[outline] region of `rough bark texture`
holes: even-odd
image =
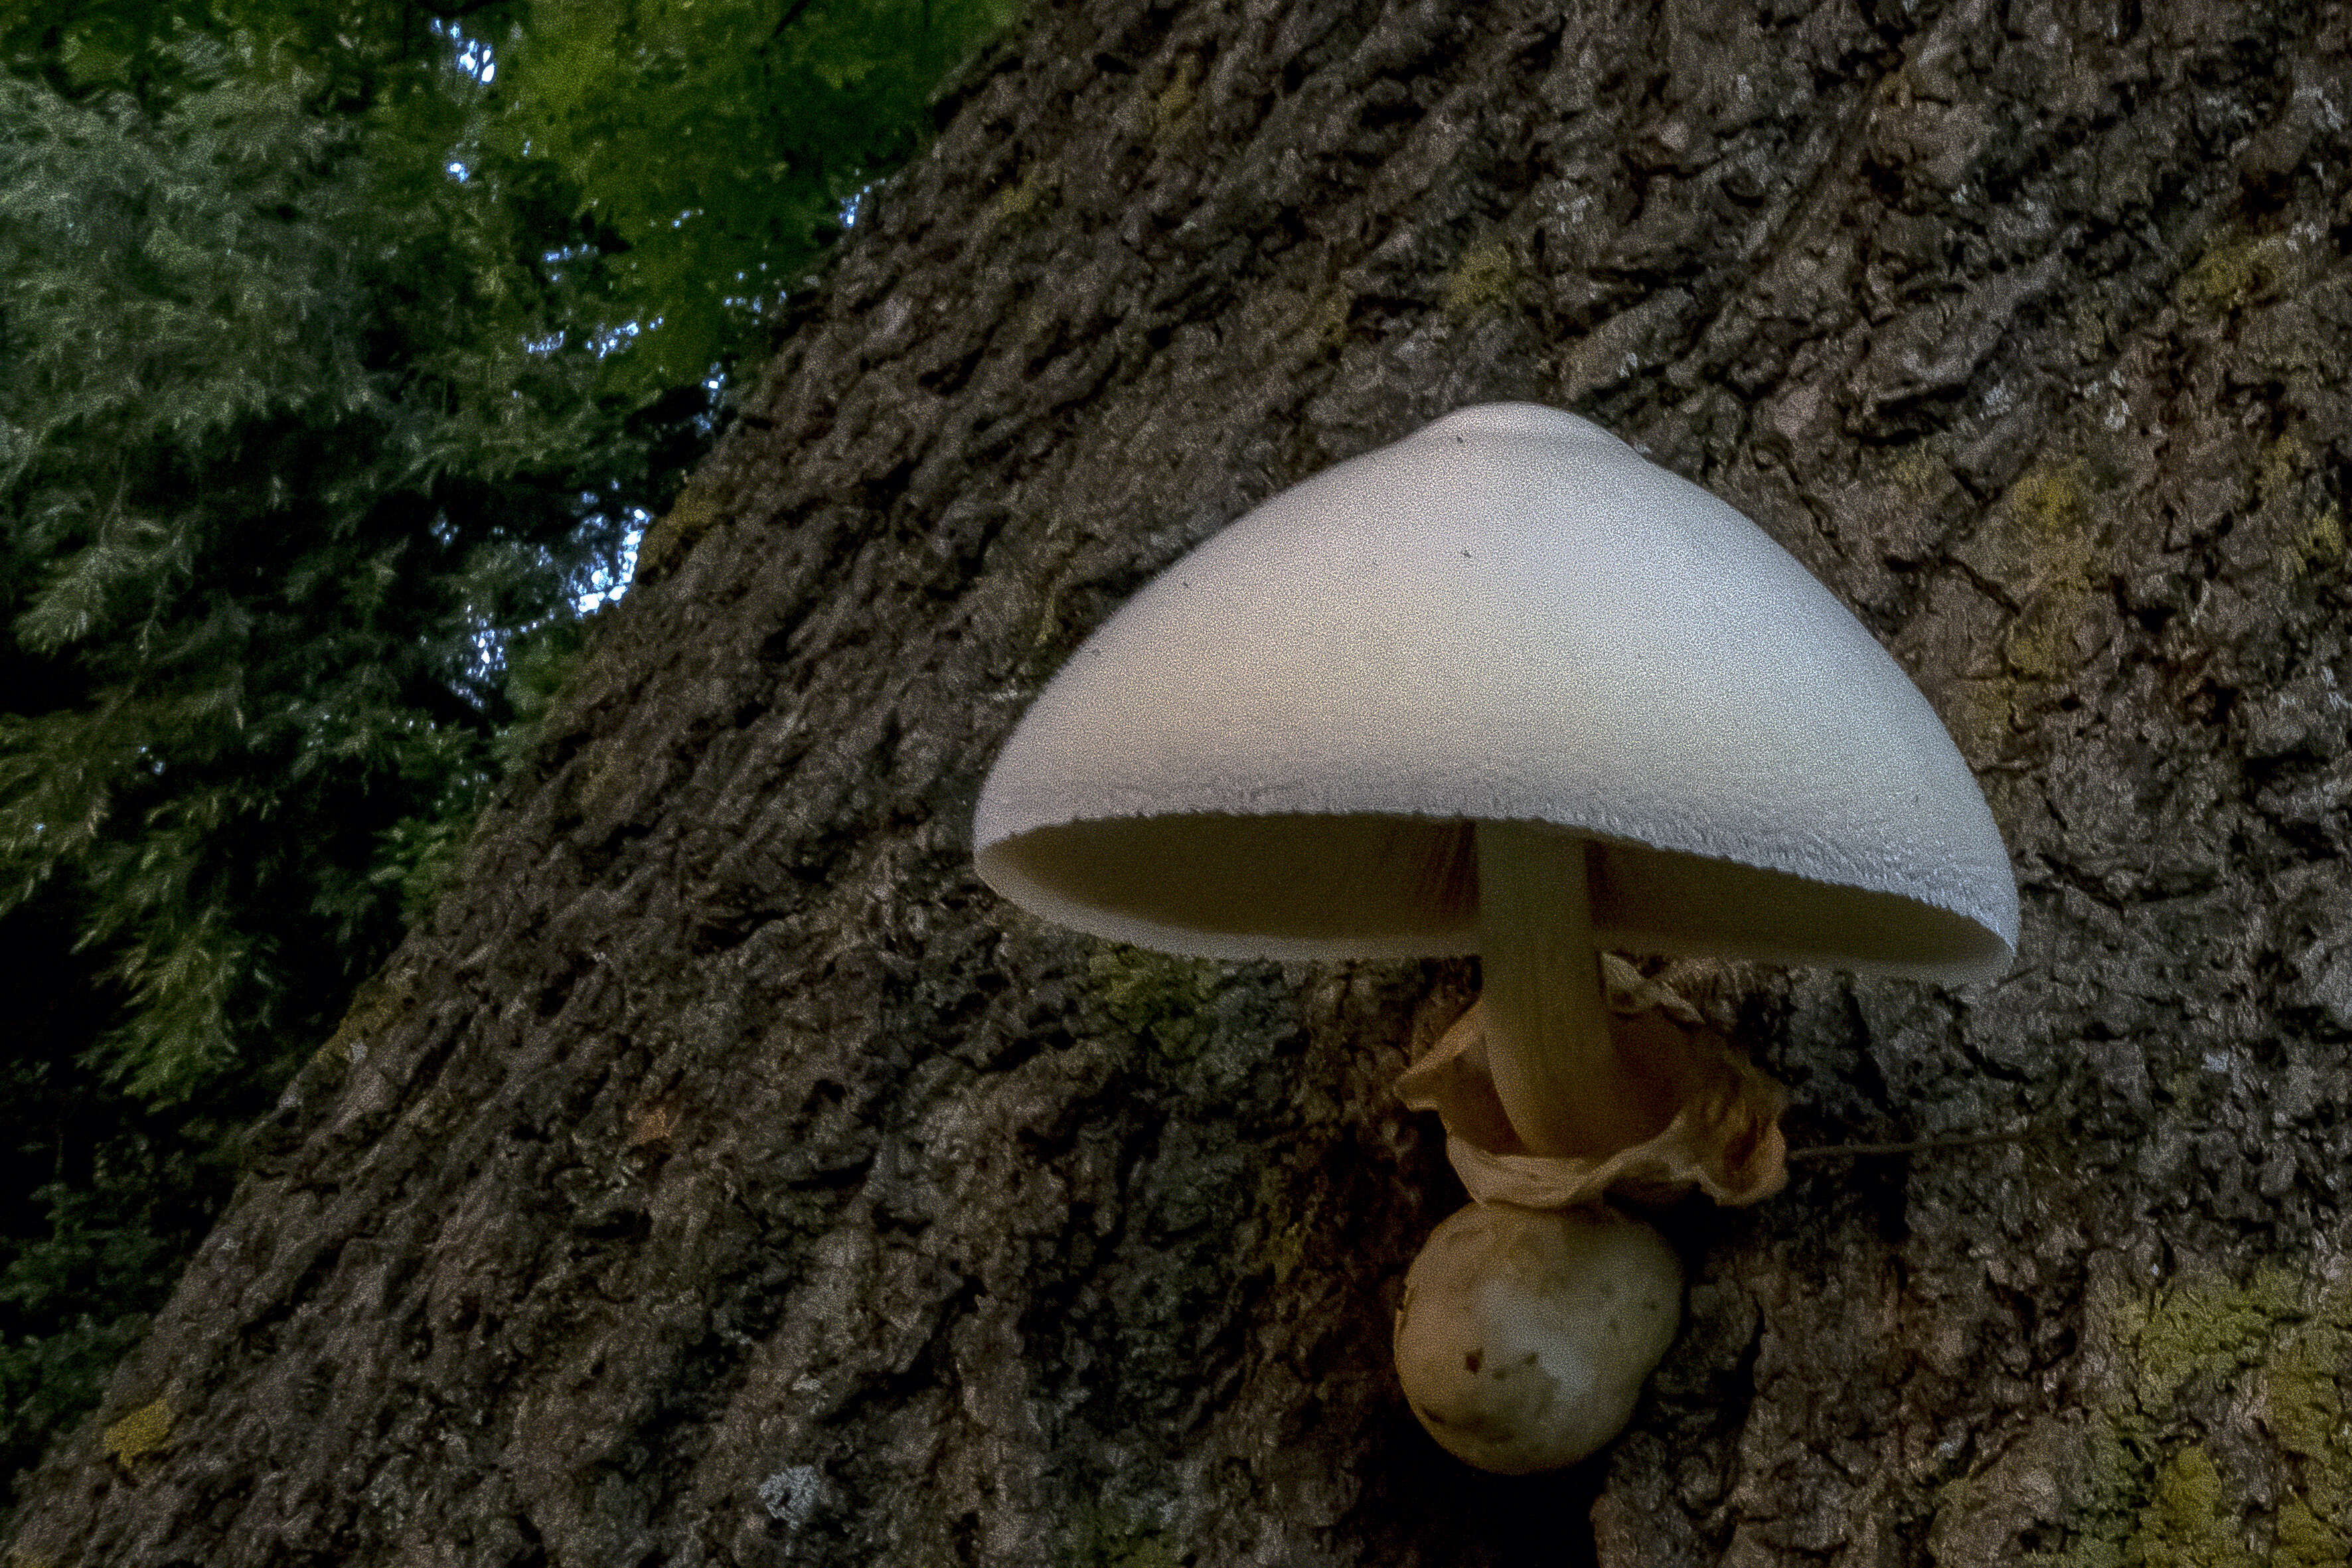
[[[648,546],[649,567],[451,896],[292,1091],[235,1204],[93,1422],[34,1483],[12,1563],[79,1564],[2341,1564],[2352,1522],[2352,1278],[2346,1266],[2352,943],[2345,496],[2352,444],[2352,41],[2335,5],[2000,0],[1063,0],[944,100],[937,148],[871,202],[724,447]],[[1693,1278],[1687,1324],[1623,1440],[1578,1472],[1504,1482],[1445,1460],[1405,1415],[1387,1366],[1388,1314],[1421,1236],[1459,1200],[1433,1135],[1385,1087],[1469,996],[1470,964],[1280,969],[1168,961],[1049,930],[986,894],[968,870],[967,816],[992,753],[1037,685],[1126,593],[1257,499],[1463,403],[1504,396],[1576,406],[1742,506],[1855,607],[1928,691],[1987,786],[2023,885],[2024,952],[2006,981],[1958,992],[1818,974],[1723,973],[1707,997],[1794,1092],[1798,1145],[2027,1131],[2019,1142],[1816,1160],[1761,1209],[1666,1215]]]

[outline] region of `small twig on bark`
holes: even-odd
[[[1790,1162],[1843,1157],[1893,1156],[1936,1151],[2029,1142],[2048,1136],[2058,1131],[2056,1122],[2042,1121],[2007,1131],[1978,1133],[1902,1142],[1822,1144],[1790,1150],[1785,1157]]]

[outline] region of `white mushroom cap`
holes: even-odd
[[[1802,963],[1957,981],[1999,973],[2017,942],[2016,889],[1998,830],[1968,768],[1926,700],[1869,633],[1789,554],[1738,512],[1579,417],[1530,404],[1471,406],[1284,491],[1206,542],[1136,595],[1071,658],[1017,726],[985,784],[974,826],[978,869],[990,886],[1036,913],[1094,934],[1171,952],[1232,958],[1394,957],[1472,952],[1481,939],[1473,823],[1546,824],[1592,842],[1591,937],[1596,946]]]
[[[1605,1206],[1537,1212],[1500,1205],[1473,1204],[1438,1226],[1408,1272],[1393,1347],[1401,1383],[1415,1415],[1437,1443],[1469,1464],[1503,1474],[1523,1474],[1574,1463],[1610,1441],[1630,1418],[1643,1382],[1672,1343],[1680,1321],[1682,1274],[1675,1254],[1652,1227]]]

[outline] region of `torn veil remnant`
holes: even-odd
[[[1718,1204],[1744,1206],[1769,1197],[1785,1184],[1787,1150],[1778,1122],[1785,1094],[1727,1041],[1706,1029],[1695,1009],[1613,954],[1602,954],[1612,1045],[1621,1057],[1643,1063],[1664,1082],[1672,1114],[1657,1134],[1600,1157],[1538,1155],[1518,1135],[1495,1084],[1488,1060],[1485,1003],[1475,1004],[1395,1083],[1399,1097],[1412,1109],[1437,1111],[1448,1132],[1448,1157],[1474,1201],[1550,1210],[1599,1202],[1606,1194],[1667,1202],[1696,1186]]]
[[[1996,975],[2014,952],[2019,909],[2006,854],[1980,792],[1933,710],[1885,650],[1791,557],[1740,513],[1579,417],[1530,404],[1468,407],[1285,490],[1206,542],[1139,592],[1087,641],[1032,705],[989,774],[973,826],[978,869],[993,889],[1034,912],[1094,934],[1174,953],[1232,958],[1374,958],[1479,953],[1483,997],[1441,1061],[1416,1066],[1402,1089],[1445,1117],[1456,1169],[1491,1201],[1597,1202],[1598,1187],[1701,1185],[1723,1201],[1756,1201],[1780,1185],[1779,1089],[1705,1031],[1633,1027],[1609,1016],[1599,955],[1603,948],[1815,964],[1950,981]]]

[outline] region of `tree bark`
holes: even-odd
[[[2335,5],[2069,0],[1061,0],[941,100],[937,145],[869,200],[720,450],[646,545],[647,566],[443,902],[289,1092],[232,1206],[93,1420],[32,1482],[11,1563],[68,1564],[2341,1564],[2352,1528],[2352,1276],[2347,1270],[2352,965],[2345,491],[2352,452],[2352,37]],[[1048,929],[977,884],[966,832],[980,778],[1029,696],[1125,595],[1259,499],[1464,403],[1503,397],[1575,406],[1746,510],[1854,607],[1924,687],[1986,786],[2021,879],[2024,950],[2006,980],[1959,989],[1755,968],[1702,973],[1702,997],[1791,1090],[1797,1180],[1753,1211],[1685,1205],[1663,1219],[1692,1277],[1685,1326],[1622,1439],[1575,1471],[1507,1480],[1466,1471],[1420,1435],[1392,1384],[1387,1333],[1405,1263],[1459,1197],[1435,1133],[1387,1085],[1470,997],[1471,964],[1243,965],[1171,961]]]

